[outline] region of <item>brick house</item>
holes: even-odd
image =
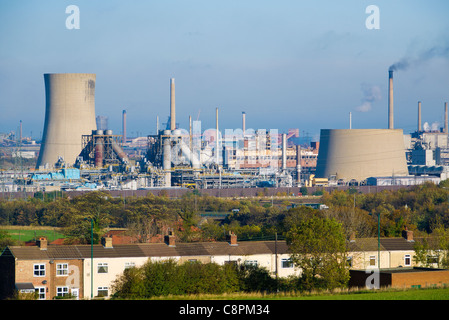
[[[348,256],[350,265],[352,269],[381,268],[413,267],[415,264],[413,257],[415,253],[414,246],[413,232],[405,230],[403,233],[403,237],[373,238],[359,238],[351,237],[348,246],[349,253]]]
[[[101,245],[48,245],[45,239],[40,239],[35,246],[12,246],[6,248],[0,258],[0,284],[0,300],[13,296],[15,292],[29,292],[35,289],[38,299],[47,300],[70,295],[80,299],[102,296],[107,297],[111,295],[111,286],[114,280],[127,268],[141,266],[150,259],[154,261],[168,259],[173,259],[181,263],[187,261],[213,262],[218,264],[233,263],[259,265],[266,268],[274,274],[277,270],[279,276],[287,276],[298,272],[289,261],[290,256],[285,241],[261,241],[237,243],[237,237],[233,234],[229,235],[229,242],[176,243],[174,234],[170,234],[165,237],[165,243],[112,244],[112,238],[103,238]],[[276,257],[278,262],[278,267],[276,267]]]
[[[79,280],[82,275],[83,259],[75,254],[69,254],[66,249],[61,250],[62,246],[48,246],[47,239],[41,237],[37,242],[37,246],[11,247],[7,247],[1,256],[0,263],[1,276],[0,298],[3,299],[7,297],[13,296],[15,291],[19,293],[29,293],[33,288],[37,295],[38,299],[48,299],[52,297],[64,296],[69,294],[76,297],[83,298],[83,294],[82,282]]]
[[[16,291],[25,293],[35,290],[39,299],[51,299],[68,295],[81,299],[101,296],[108,297],[112,294],[112,283],[127,268],[141,266],[149,260],[156,261],[167,259],[173,259],[181,263],[188,261],[199,261],[203,263],[210,263],[224,264],[228,263],[257,265],[266,269],[273,275],[283,277],[298,275],[300,271],[291,262],[286,241],[248,241],[238,242],[235,234],[228,234],[228,242],[177,243],[175,235],[169,232],[162,243],[113,244],[111,237],[103,238],[100,245],[47,245],[46,239],[40,239],[35,247],[8,246],[0,257],[0,299],[13,296]],[[382,269],[394,269],[411,270],[415,267],[413,259],[414,253],[412,233],[408,232],[401,238],[380,238],[380,251],[377,238],[350,238],[349,243],[348,262],[352,270],[364,270],[368,268],[378,267],[378,257],[380,253],[380,265]],[[448,273],[432,273],[439,278],[439,282],[448,283]]]

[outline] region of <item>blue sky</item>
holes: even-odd
[[[163,125],[167,120],[169,109],[169,79],[174,76],[176,83],[177,124],[187,130],[189,116],[202,121],[202,129],[215,127],[215,108],[219,107],[220,129],[241,129],[242,110],[246,112],[246,127],[256,129],[277,129],[282,133],[293,127],[318,139],[320,129],[349,128],[349,112],[352,112],[352,128],[387,128],[388,67],[403,58],[410,62],[409,68],[394,72],[395,126],[407,132],[415,130],[417,121],[417,102],[422,101],[423,122],[443,124],[444,102],[449,100],[449,2],[445,0],[416,1],[410,0],[385,1],[381,0],[306,1],[296,0],[240,0],[218,1],[213,0],[121,1],[116,0],[62,1],[0,0],[0,132],[16,131],[22,119],[24,135],[38,138],[43,132],[45,110],[44,73],[96,73],[96,114],[108,116],[110,128],[117,134],[121,133],[121,113],[126,108],[128,135],[155,134],[157,115]],[[80,11],[80,29],[66,29],[67,5],[77,5]],[[380,29],[367,30],[365,20],[370,16],[365,11],[368,5],[376,5],[380,11]]]

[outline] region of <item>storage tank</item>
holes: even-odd
[[[96,129],[95,106],[95,91],[96,75],[83,73],[63,73],[61,74],[44,74],[45,92],[46,97],[45,120],[41,147],[39,157],[37,163],[37,168],[47,164],[51,167],[57,162],[61,156],[68,165],[74,164],[82,149],[82,135],[89,135],[92,131]]]
[[[337,179],[342,179],[348,181],[352,179],[361,181],[369,177],[391,176],[395,175],[400,176],[408,175],[408,169],[406,161],[404,141],[402,129],[322,129],[320,135],[320,147],[318,157],[316,172],[316,178],[328,178],[335,174]]]

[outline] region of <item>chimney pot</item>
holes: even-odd
[[[413,239],[413,231],[407,230],[407,228],[404,230],[403,230],[402,234],[405,239],[406,240],[410,242],[411,242],[415,241]]]
[[[48,240],[44,237],[40,237],[37,241],[37,245],[39,246],[40,250],[47,250]]]
[[[230,230],[228,237],[227,235],[227,240],[231,246],[236,246],[238,245],[237,240],[237,235],[236,235],[231,231]]]
[[[355,232],[352,232],[350,235],[350,240],[349,238],[350,242],[355,242],[356,240],[356,236]]]
[[[104,248],[113,248],[112,241],[112,237],[102,237],[101,241]]]
[[[172,230],[169,230],[168,233],[164,238],[166,244],[170,247],[175,247],[175,236]]]

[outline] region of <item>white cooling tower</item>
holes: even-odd
[[[82,150],[82,135],[90,135],[92,130],[96,130],[95,107],[95,89],[96,75],[80,73],[78,74],[66,73],[64,74],[44,74],[46,101],[45,121],[42,142],[39,157],[37,163],[37,168],[46,164],[51,167],[57,162],[60,156],[69,165],[74,164],[78,155]]]
[[[392,176],[401,176],[408,175],[408,169],[406,161],[403,135],[403,131],[399,129],[322,129],[320,137],[320,145],[316,171],[316,176],[320,178],[327,178],[335,174],[338,179],[342,179],[348,181],[352,179],[361,181],[369,177]]]

